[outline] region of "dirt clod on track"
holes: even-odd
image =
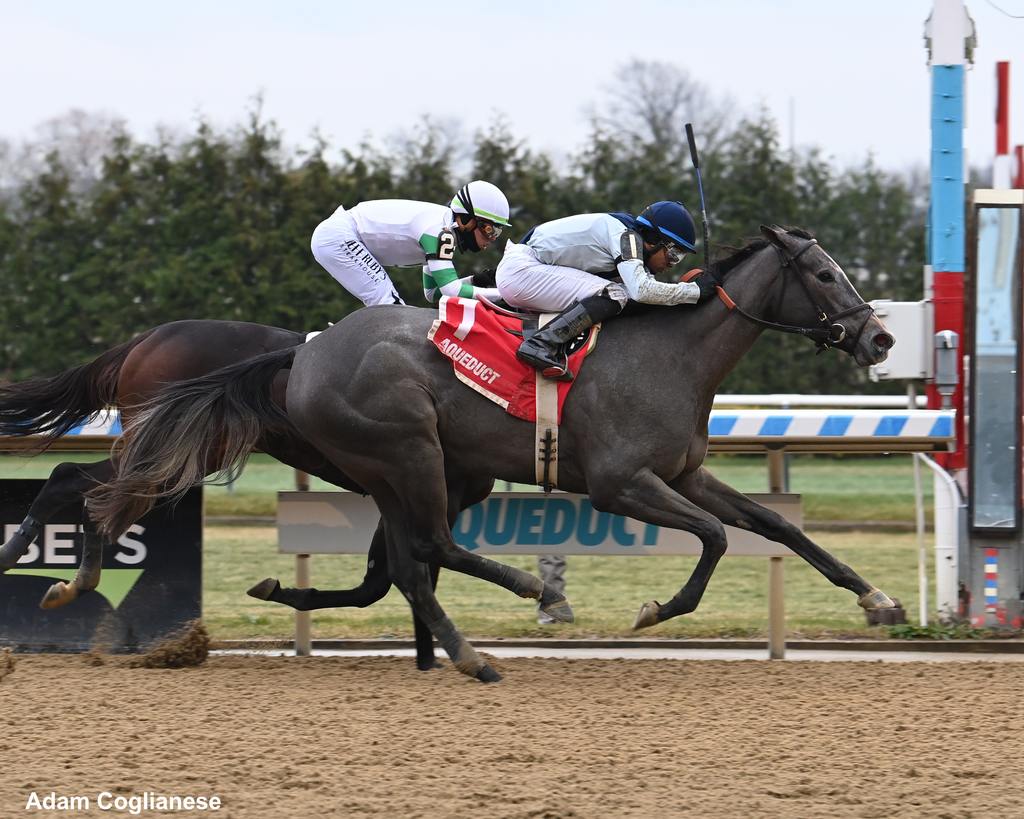
[[[187,622],[178,632],[171,635],[142,655],[131,659],[129,664],[136,667],[155,668],[177,668],[196,667],[206,662],[209,654],[210,639],[205,627],[198,619]]]
[[[200,667],[168,670],[134,668],[110,662],[94,667],[75,657],[23,655],[0,689],[5,775],[0,778],[0,816],[22,816],[30,792],[93,796],[93,809],[76,815],[112,816],[94,807],[99,791],[219,796],[225,807],[202,815],[228,817],[480,817],[604,819],[608,817],[909,817],[1020,816],[1024,782],[1012,761],[1024,755],[1019,663],[867,663],[508,659],[493,661],[506,679],[497,685],[476,684],[450,668],[418,673],[411,658],[288,658],[213,656]]]

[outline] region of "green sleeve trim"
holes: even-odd
[[[432,271],[432,276],[438,287],[443,287],[453,281],[457,281],[458,277],[455,268],[446,268],[444,269]]]
[[[438,236],[432,236],[428,234],[422,234],[418,243],[424,251],[427,256],[436,256],[438,252],[439,244]]]
[[[473,298],[474,294],[474,288],[472,284],[467,283],[463,282],[460,286],[458,296],[464,298]]]

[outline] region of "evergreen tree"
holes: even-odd
[[[854,167],[840,168],[815,149],[797,154],[780,149],[777,127],[765,111],[732,127],[729,108],[684,72],[661,63],[635,61],[623,67],[590,116],[590,134],[565,167],[527,145],[500,115],[472,137],[469,171],[455,173],[465,157],[457,127],[428,118],[379,147],[369,140],[335,150],[320,138],[304,156],[286,153],[277,125],[263,118],[258,100],[241,127],[221,134],[202,121],[183,140],[137,143],[113,122],[77,113],[22,150],[0,144],[0,377],[16,378],[63,369],[156,324],[183,318],[232,318],[310,330],[339,319],[360,305],[314,261],[308,245],[313,228],[340,206],[381,198],[408,198],[447,204],[459,185],[475,177],[497,184],[510,199],[513,240],[538,223],[577,213],[641,209],[655,199],[680,199],[697,215],[699,204],[683,126],[692,120],[700,146],[714,251],[726,254],[766,222],[801,226],[815,232],[866,298],[920,299],[927,178],[883,172],[870,157]],[[722,387],[729,392],[822,392],[893,391],[893,385],[872,385],[847,357],[815,356],[808,342],[768,332]],[[412,303],[422,303],[419,269],[391,270],[402,295]],[[491,251],[457,260],[464,273],[495,266],[506,241],[504,236]]]
[[[57,152],[46,155],[44,169],[21,190],[19,227],[3,276],[8,290],[9,340],[6,361],[2,369],[19,378],[38,372],[54,371],[84,360],[89,352],[87,324],[93,319],[90,293],[79,288],[74,272],[92,250],[92,236],[81,218],[80,205],[71,192],[72,179]]]

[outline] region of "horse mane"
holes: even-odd
[[[760,236],[746,239],[743,245],[738,248],[730,245],[720,245],[717,249],[718,258],[711,263],[710,267],[721,281],[727,274],[753,255],[770,244],[768,240]],[[642,315],[654,311],[660,311],[665,308],[655,305],[650,305],[629,301],[620,316],[624,318]],[[782,226],[783,230],[792,235],[804,239],[815,239],[814,235],[809,231],[803,228],[788,226]],[[680,305],[677,307],[692,307],[692,305]]]
[[[755,253],[767,246],[770,242],[762,237],[748,238],[740,248],[725,245],[720,247],[719,253],[729,255],[721,255],[711,264],[711,268],[719,279],[724,278],[728,273]],[[788,233],[802,239],[815,239],[814,235],[809,231],[798,227],[784,226],[783,229]]]

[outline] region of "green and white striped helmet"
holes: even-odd
[[[454,213],[471,215],[490,222],[498,226],[510,227],[509,218],[510,211],[508,200],[499,188],[488,182],[480,180],[474,180],[460,188],[450,203],[450,207]]]

